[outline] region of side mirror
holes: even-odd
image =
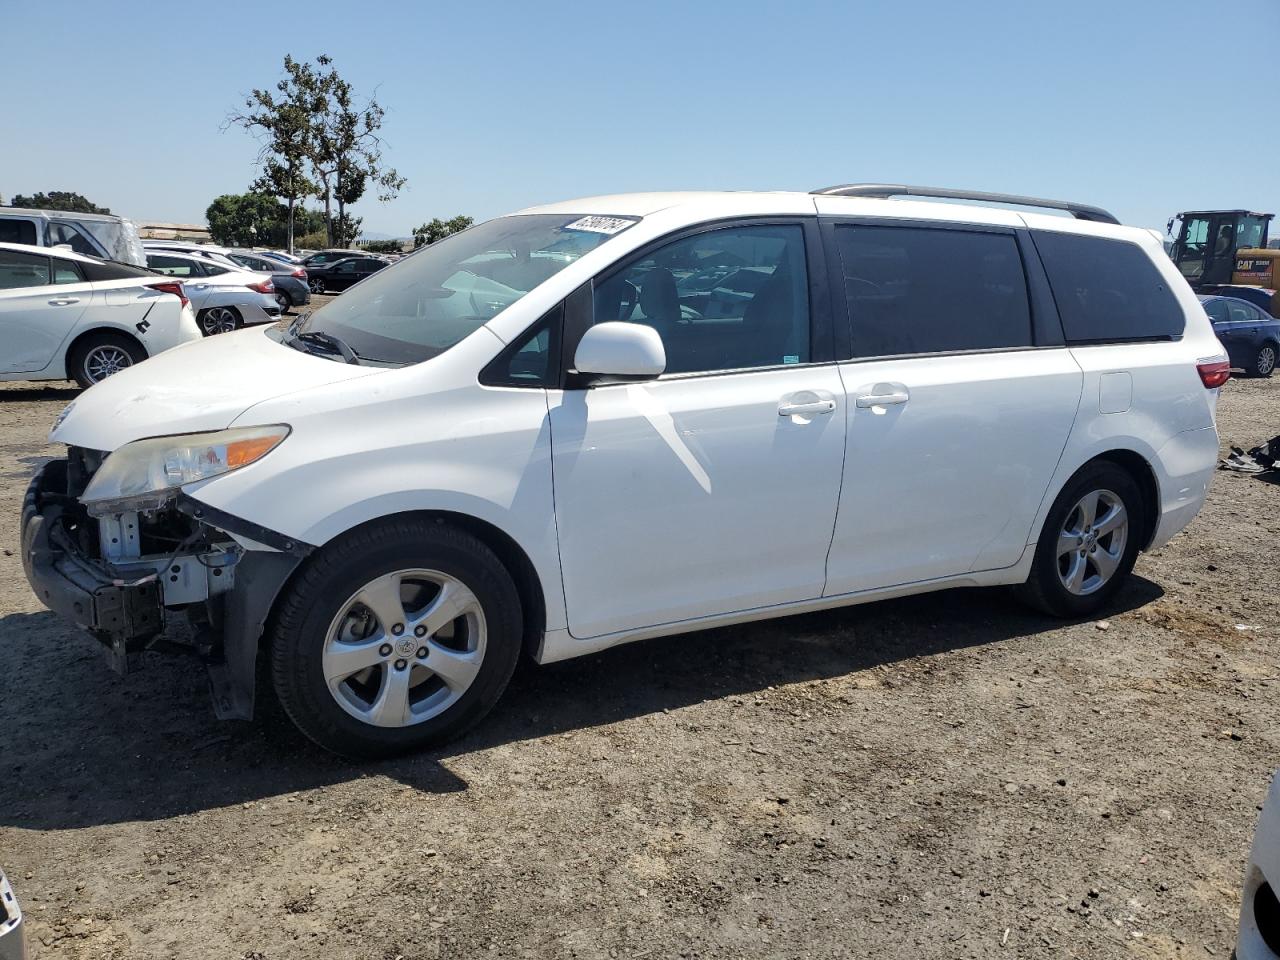
[[[654,379],[664,372],[666,365],[665,351],[660,335],[653,328],[646,325],[627,322],[605,322],[590,327],[582,337],[575,353],[574,365],[578,374],[588,376],[592,381],[607,380],[637,381]]]

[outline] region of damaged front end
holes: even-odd
[[[27,578],[43,604],[85,629],[106,648],[109,664],[121,675],[129,670],[130,655],[149,648],[197,655],[209,668],[215,710],[219,717],[249,719],[253,714],[257,646],[278,590],[312,548],[204,505],[176,489],[128,502],[83,502],[83,494],[107,455],[71,446],[67,458],[50,461],[39,470],[26,492],[22,512],[22,556]],[[177,614],[185,617],[190,628],[168,630]]]

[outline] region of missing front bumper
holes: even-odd
[[[165,556],[153,552],[104,560],[92,550],[101,520],[90,520],[74,495],[84,484],[68,483],[68,460],[52,460],[37,472],[24,497],[21,522],[23,565],[32,589],[47,607],[84,629],[107,648],[109,665],[120,674],[127,672],[130,653],[152,646],[177,647],[162,642],[166,610],[184,609],[196,625],[196,639],[187,649],[200,655],[209,669],[215,712],[222,719],[251,719],[254,711],[257,650],[275,600],[284,584],[314,547],[179,495],[174,509],[203,538],[188,552]],[[247,549],[230,541],[228,534],[255,548]],[[137,524],[138,538],[146,524]]]
[[[73,505],[66,491],[67,461],[57,459],[44,465],[33,478],[24,497],[21,520],[22,540],[22,559],[26,576],[37,596],[50,609],[83,628],[112,650],[115,658],[125,657],[128,651],[140,648],[163,630],[162,594],[156,582],[131,585],[113,576],[103,565],[85,556],[69,536],[63,522]]]

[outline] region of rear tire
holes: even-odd
[[[372,523],[323,547],[303,568],[279,599],[272,633],[271,674],[280,703],[298,728],[319,746],[350,759],[383,758],[441,744],[462,734],[488,714],[508,684],[522,648],[522,613],[518,593],[506,568],[485,544],[464,531],[429,519],[409,518]]]
[[[1086,465],[1066,484],[1049,511],[1038,542],[1030,576],[1019,592],[1023,601],[1052,616],[1066,618],[1088,618],[1107,605],[1127,579],[1135,563],[1146,521],[1145,506],[1138,484],[1123,467],[1101,459]]]
[[[291,298],[287,293],[280,291],[275,294],[275,299],[280,309],[282,315],[287,314],[293,306]]]
[[[313,278],[308,281],[309,290],[314,294],[323,294],[325,291],[325,285],[323,279],[319,278]]]
[[[207,337],[222,333],[231,332],[244,326],[242,316],[236,308],[228,306],[220,306],[203,309],[197,315],[197,321],[203,334]]]
[[[1252,377],[1267,378],[1271,377],[1276,367],[1278,355],[1277,345],[1272,342],[1266,342],[1261,346],[1256,354],[1249,372]]]
[[[87,388],[113,374],[148,359],[147,354],[140,344],[128,337],[117,333],[103,332],[90,335],[75,345],[68,357],[68,373],[83,388]]]

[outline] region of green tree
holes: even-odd
[[[30,195],[13,195],[10,206],[85,213],[110,214],[110,209],[96,205],[80,194],[68,191],[51,191],[47,193],[37,193]]]
[[[344,248],[352,247],[360,233],[363,218],[354,217],[347,213],[343,213],[333,219],[330,234],[333,246]]]
[[[401,240],[392,239],[390,240],[374,240],[361,242],[360,246],[362,249],[371,253],[397,253],[401,252],[403,244]]]
[[[241,126],[260,138],[262,144],[259,155],[262,172],[250,189],[284,200],[287,206],[285,243],[291,253],[294,248],[297,205],[307,197],[317,195],[319,186],[306,175],[308,161],[315,151],[317,134],[327,103],[319,72],[311,64],[298,62],[287,54],[284,59],[285,77],[277,82],[274,90],[254,89],[245,102],[245,110],[228,117],[227,123]],[[330,62],[323,54],[316,62],[322,67]]]
[[[262,193],[251,192],[243,194],[218,196],[207,208],[206,215],[211,235],[216,243],[231,246],[250,246],[258,244],[270,244],[276,227],[282,222],[287,222],[288,214],[285,206],[273,197]]]
[[[206,216],[212,236],[217,243],[233,246],[258,246],[281,247],[288,242],[290,231],[290,215],[287,206],[272,196],[259,192],[251,191],[246,193],[219,196],[207,207]],[[293,212],[293,231],[295,236],[325,229],[324,218],[321,212],[298,207]]]
[[[330,239],[331,243],[351,242],[358,231],[358,224],[348,216],[346,208],[361,199],[372,185],[377,190],[377,199],[384,202],[394,198],[407,182],[393,168],[383,168],[381,129],[385,111],[373,96],[362,106],[356,104],[352,85],[340,76],[328,56],[317,57],[317,65],[330,68],[317,76],[316,94],[324,100],[324,112],[313,116],[314,137],[309,155],[311,176],[318,185],[318,194],[324,200],[326,220],[330,223]],[[335,202],[337,207],[336,219],[332,211]]]
[[[458,215],[447,221],[437,218],[414,229],[413,232],[415,248],[430,244],[450,235],[461,231],[471,226],[475,222],[472,217],[464,215]]]

